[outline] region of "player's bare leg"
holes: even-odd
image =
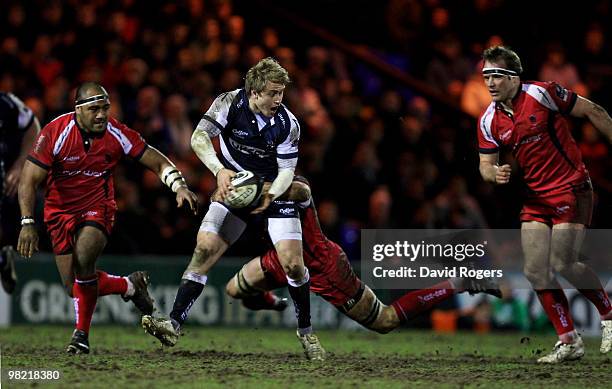
[[[427,311],[441,302],[450,298],[456,294],[464,292],[477,293],[487,293],[500,298],[499,291],[495,282],[485,279],[481,280],[458,278],[444,281],[427,288],[409,292],[396,300],[389,306],[382,303],[371,289],[366,285],[359,301],[352,306],[345,314],[369,329],[384,334],[390,332],[405,322]]]
[[[581,224],[571,223],[562,223],[554,226],[552,231],[551,246],[551,262],[553,269],[565,278],[596,306],[601,317],[602,339],[600,350],[601,353],[609,353],[612,349],[612,308],[609,298],[598,277],[594,271],[584,263],[579,261],[579,255],[586,231],[585,226]]]
[[[223,239],[216,233],[200,230],[197,236],[197,240],[196,247],[189,264],[182,277],[180,284],[169,319],[165,318],[155,318],[149,315],[142,316],[142,325],[146,332],[158,338],[163,345],[168,346],[174,346],[177,342],[181,327],[187,318],[188,313],[193,304],[202,292],[207,280],[207,275],[210,270],[229,246],[229,243]]]
[[[266,309],[280,311],[286,310],[287,304],[287,299],[276,296],[271,290],[272,288],[267,281],[261,266],[260,257],[256,257],[243,266],[226,285],[226,292],[230,297],[241,300],[243,304],[247,309],[254,310]]]
[[[525,259],[524,268],[524,274],[533,286],[545,312],[552,323],[559,337],[559,341],[555,345],[551,353],[538,359],[538,363],[556,363],[568,360],[578,359],[584,355],[584,347],[581,339],[575,330],[571,316],[568,301],[560,285],[554,275],[550,259],[551,249],[551,228],[543,223],[533,221],[522,223],[521,234],[522,247]]]

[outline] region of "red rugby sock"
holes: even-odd
[[[446,280],[429,288],[410,292],[399,298],[390,305],[395,309],[395,310],[400,321],[403,322],[415,317],[441,302],[453,296],[456,292],[456,290],[450,281]]]
[[[556,289],[546,289],[536,290],[537,295],[547,316],[552,323],[557,333],[560,337],[563,335],[574,331],[574,326],[569,307],[568,301],[562,289],[560,287]]]
[[[114,294],[124,295],[128,289],[128,285],[127,281],[124,277],[112,275],[100,270],[96,271],[98,278],[98,296],[104,296]]]
[[[602,320],[612,320],[612,306],[610,302],[609,298],[606,292],[603,288],[598,289],[579,289],[580,293],[582,294],[593,303],[599,312]]]
[[[88,333],[90,328],[92,317],[95,310],[98,294],[98,287],[97,276],[96,275],[83,279],[76,279],[73,289],[74,297],[74,302],[76,317],[76,329]]]

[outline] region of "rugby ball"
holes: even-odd
[[[263,185],[263,179],[256,175],[250,171],[240,171],[232,178],[231,183],[234,188],[227,197],[224,203],[232,208],[244,208],[254,204],[258,201],[262,191]]]

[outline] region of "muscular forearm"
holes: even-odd
[[[34,212],[36,197],[36,189],[45,178],[47,175],[47,171],[39,167],[26,159],[24,164],[19,183],[18,190],[18,200],[21,213],[22,216],[33,216]]]
[[[272,183],[268,192],[268,194],[272,195],[274,200],[282,194],[289,188],[293,180],[294,173],[294,169],[280,169],[276,178]]]
[[[587,113],[588,120],[593,124],[593,126],[603,133],[610,141],[612,144],[612,119],[606,110],[602,107],[596,104],[593,104],[593,108]]]
[[[18,193],[18,198],[20,210],[22,216],[33,216],[36,198],[36,187],[34,183],[23,180],[20,183]]]
[[[224,168],[217,156],[209,136],[206,132],[198,129],[196,129],[193,134],[191,140],[191,144],[192,148],[198,157],[212,173],[216,176],[219,171]]]

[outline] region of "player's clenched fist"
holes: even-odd
[[[511,174],[511,168],[509,164],[505,164],[503,165],[498,167],[495,177],[495,182],[498,184],[505,184],[509,182]]]

